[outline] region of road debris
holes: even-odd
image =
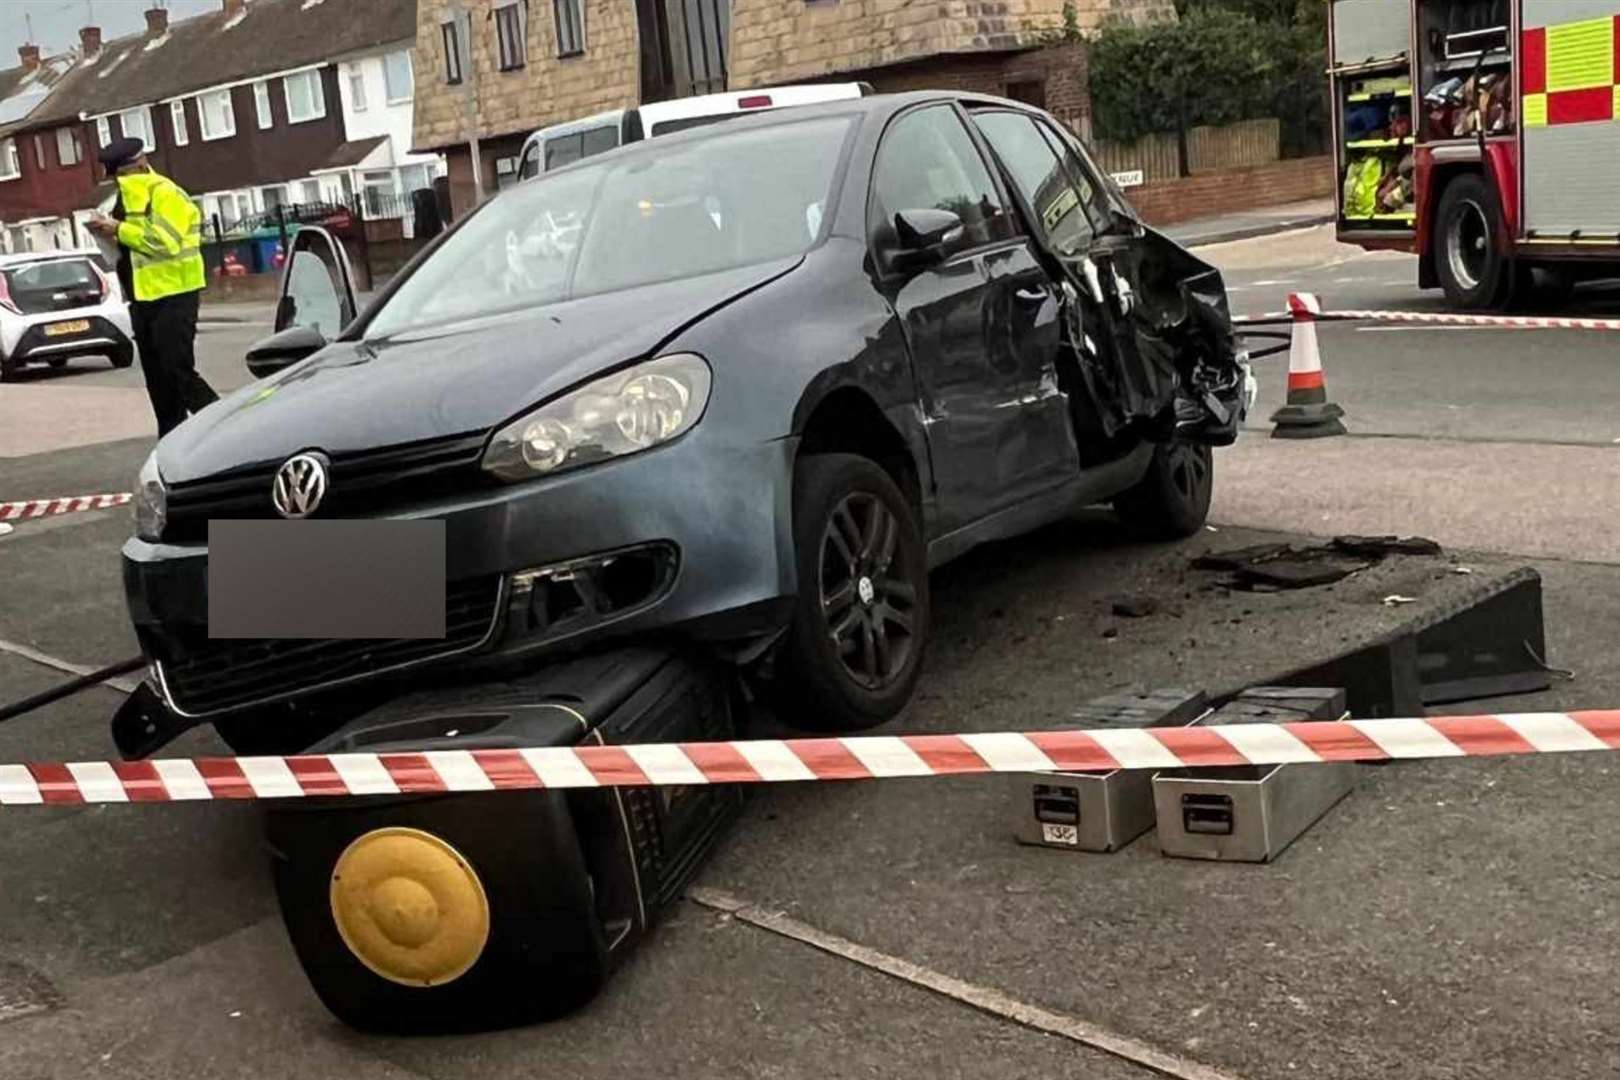
[[[1112,613],[1119,616],[1131,618],[1149,617],[1158,613],[1161,609],[1161,602],[1154,597],[1138,594],[1127,594],[1114,597],[1111,603]]]
[[[1436,556],[1444,553],[1438,542],[1423,537],[1371,536],[1343,535],[1326,544],[1298,547],[1282,543],[1259,544],[1223,552],[1207,552],[1191,559],[1192,568],[1222,572],[1229,575],[1222,583],[1232,588],[1250,591],[1267,592],[1332,584],[1379,563],[1391,555]]]
[[[1387,607],[1391,607],[1419,602],[1418,598],[1399,594],[1392,594],[1383,598],[1382,604]]]

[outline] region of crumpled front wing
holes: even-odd
[[[1144,227],[1140,236],[1105,240],[1085,258],[1065,264],[1064,306],[1070,341],[1077,353],[1082,382],[1093,403],[1105,437],[1111,438],[1134,426],[1217,446],[1233,442],[1246,405],[1247,370],[1237,344],[1221,273],[1161,234]]]

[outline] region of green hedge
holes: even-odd
[[[1091,45],[1089,71],[1094,133],[1098,138],[1128,143],[1150,133],[1175,132],[1202,125],[1221,125],[1248,119],[1275,117],[1282,121],[1284,156],[1319,152],[1326,143],[1325,45],[1319,20],[1281,21],[1261,20],[1225,4],[1189,4],[1179,20],[1142,26],[1120,20],[1105,24]],[[1274,0],[1255,0],[1246,7],[1285,7]]]

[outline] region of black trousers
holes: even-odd
[[[216,400],[218,396],[197,372],[194,346],[199,307],[200,291],[193,291],[152,301],[137,301],[130,304],[132,322],[146,385],[156,418],[160,436],[165,435],[188,417]]]

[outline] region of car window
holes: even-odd
[[[537,141],[527,145],[524,149],[519,168],[519,179],[525,179],[532,178],[540,173],[540,145]]]
[[[582,156],[589,157],[616,148],[619,144],[619,133],[615,125],[607,125],[586,130],[581,136]]]
[[[1088,250],[1096,232],[1086,209],[1095,202],[1095,190],[1082,178],[1077,178],[1063,166],[1060,156],[1030,116],[1019,112],[997,111],[974,114],[976,122],[1035,216],[1034,228],[1040,229],[1053,250],[1062,255],[1076,255]]]
[[[874,169],[872,212],[877,221],[890,222],[896,212],[915,209],[942,209],[958,213],[964,223],[971,246],[1005,239],[1013,235],[1013,225],[984,160],[953,108],[940,104],[904,114],[888,128],[880,145]]]
[[[580,133],[574,133],[552,137],[545,142],[545,169],[549,171],[580,160],[583,155],[583,139]]]
[[[6,276],[11,289],[18,292],[55,291],[78,289],[96,289],[99,285],[99,281],[89,263],[81,260],[60,260],[23,266],[7,272]]]
[[[1084,208],[1094,228],[1100,231],[1107,228],[1107,193],[1098,179],[1099,173],[1092,164],[1076,151],[1077,141],[1066,133],[1060,133],[1051,123],[1035,117],[1034,122],[1054,151],[1062,158],[1064,166],[1075,182]]]
[[[700,138],[643,141],[634,148],[502,191],[471,216],[404,280],[365,326],[367,339],[385,338],[406,330],[506,312],[567,299],[728,269],[802,253],[821,238],[835,177],[853,121],[845,115],[740,129],[721,127]]]

